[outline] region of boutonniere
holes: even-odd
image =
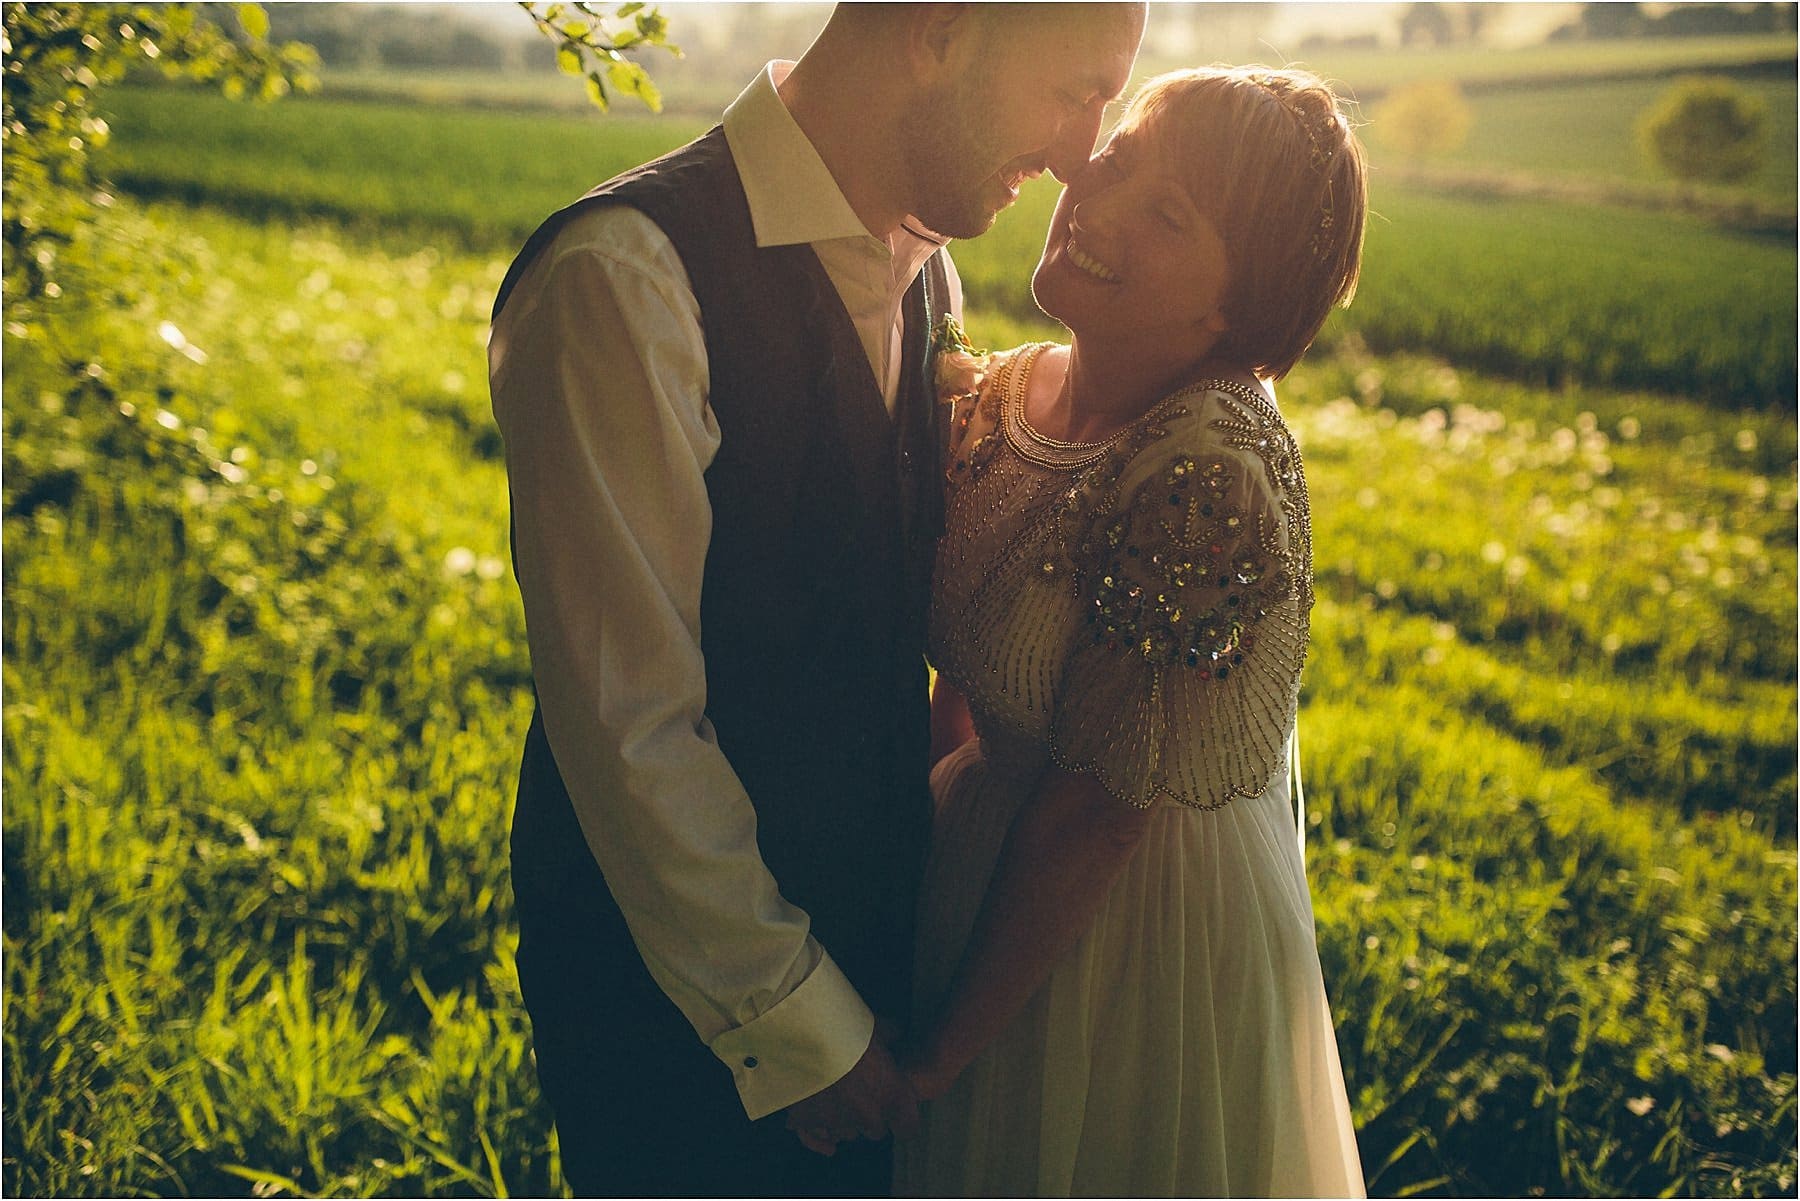
[[[971,343],[962,327],[951,314],[945,313],[934,332],[932,340],[934,381],[939,401],[953,406],[953,414],[959,402],[971,401],[978,395],[990,358],[989,352],[978,349]]]

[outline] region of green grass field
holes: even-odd
[[[480,385],[482,313],[502,261],[344,235],[333,227],[259,228],[226,214],[126,206],[107,221],[95,265],[75,270],[55,311],[9,330],[6,405],[7,694],[8,1186],[14,1192],[216,1192],[245,1187],[237,1167],[283,1191],[541,1191],[555,1184],[508,966],[505,813],[528,696],[521,618],[505,568],[504,483]],[[1283,391],[1310,460],[1321,594],[1303,720],[1321,937],[1375,1189],[1481,1192],[1765,1188],[1785,1174],[1792,1099],[1794,426],[1788,417],[1719,418],[1691,402],[1609,392],[1548,394],[1421,361],[1340,356],[1300,371]],[[150,246],[171,252],[177,271],[153,280],[134,273]]]
[[[425,108],[414,104],[305,98],[272,105],[241,105],[207,93],[163,88],[119,88],[105,98],[116,136],[105,152],[108,174],[131,192],[228,206],[252,218],[278,220],[315,215],[356,223],[371,231],[410,224],[469,248],[498,251],[519,244],[541,218],[602,179],[703,133],[709,122],[630,114],[607,120],[596,115]]]
[[[1270,58],[1288,57],[1361,95],[1370,96],[1382,90],[1423,79],[1453,79],[1466,87],[1559,84],[1573,80],[1665,76],[1687,71],[1726,70],[1748,64],[1793,63],[1797,44],[1794,35],[1757,34],[1714,37],[1561,42],[1507,49],[1471,46],[1441,48],[1325,49],[1309,54],[1279,46],[1271,49]],[[1140,68],[1164,69],[1181,64],[1140,63]]]
[[[523,622],[506,559],[505,479],[483,383],[485,312],[517,235],[587,183],[681,138],[682,127],[310,101],[254,110],[131,90],[117,94],[113,162],[128,191],[58,266],[62,296],[7,312],[0,501],[4,519],[4,1148],[0,1184],[9,1195],[543,1194],[562,1187],[515,986],[505,850],[513,774],[531,699]],[[1371,1192],[1378,1195],[1771,1195],[1796,1187],[1796,421],[1792,405],[1794,249],[1667,217],[1388,191],[1379,192],[1364,295],[1279,391],[1307,456],[1319,595],[1300,722],[1320,944]],[[1049,332],[1019,300],[1049,201],[1041,188],[960,255],[976,339],[998,345]]]
[[[1475,94],[1469,97],[1474,120],[1467,142],[1445,160],[1449,163],[1491,169],[1511,169],[1560,178],[1590,179],[1597,177],[1674,186],[1639,149],[1635,131],[1636,118],[1654,105],[1671,83],[1666,79],[1605,80]],[[1767,118],[1767,150],[1760,171],[1743,186],[1752,193],[1792,207],[1796,196],[1796,87],[1792,76],[1784,80],[1754,78],[1737,81],[1744,90],[1764,104]],[[1369,130],[1370,140],[1379,148],[1381,132],[1378,119]]]
[[[1690,217],[1494,198],[1452,199],[1381,179],[1378,157],[1362,301],[1330,328],[1332,338],[1355,332],[1379,350],[1433,349],[1482,368],[1551,384],[1571,379],[1687,392],[1735,408],[1786,405],[1795,391],[1795,260],[1791,237],[1761,237],[1716,230]],[[315,99],[255,108],[189,92],[133,89],[119,91],[110,105],[118,132],[107,161],[120,185],[142,195],[202,201],[268,220],[326,215],[371,229],[409,226],[465,248],[502,252],[517,244],[543,215],[612,173],[694,136],[706,126],[693,120],[628,117],[606,122],[562,114],[433,110],[395,103]],[[1024,323],[1037,317],[1027,287],[1057,187],[1040,179],[986,236],[957,248],[957,261],[973,302]],[[1571,168],[1585,148],[1573,144],[1563,167]]]

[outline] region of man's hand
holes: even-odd
[[[915,1131],[918,1123],[917,1098],[904,1074],[900,1071],[889,1047],[890,1032],[879,1023],[869,1046],[857,1064],[841,1079],[788,1108],[786,1124],[808,1149],[828,1157],[835,1152],[836,1144],[860,1137],[878,1141],[891,1133],[906,1135]]]

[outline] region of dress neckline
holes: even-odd
[[[1135,430],[1160,418],[1179,401],[1212,389],[1223,389],[1265,408],[1270,407],[1264,397],[1236,381],[1214,378],[1187,385],[1160,399],[1142,413],[1102,439],[1091,441],[1066,441],[1048,437],[1032,426],[1025,412],[1029,378],[1040,354],[1055,343],[1039,342],[1025,347],[1002,367],[995,385],[1000,394],[1000,429],[1006,443],[1019,457],[1038,466],[1063,470],[1079,470],[1100,461],[1114,445]]]
[[[1104,438],[1093,441],[1068,441],[1050,438],[1031,425],[1025,411],[1029,380],[1039,356],[1054,343],[1040,342],[1027,347],[1013,359],[1001,381],[1001,427],[1008,445],[1022,458],[1039,466],[1069,470],[1085,467],[1103,457],[1107,450],[1148,414],[1141,415]]]

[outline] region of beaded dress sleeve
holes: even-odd
[[[1167,801],[1208,810],[1266,791],[1284,760],[1295,721],[1312,601],[1309,511],[1299,451],[1274,405],[1257,389],[1232,381],[1213,381],[1170,399],[1083,477],[1056,514],[1054,571],[1067,571],[1080,613],[1054,689],[1050,733],[1053,759],[1066,770],[1093,775],[1114,797],[1140,808]]]

